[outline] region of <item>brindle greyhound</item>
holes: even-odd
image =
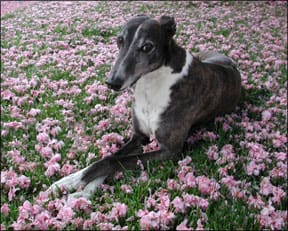
[[[142,15],[130,19],[124,26],[122,31],[117,38],[117,43],[119,50],[119,55],[111,72],[111,76],[106,81],[109,87],[116,91],[121,91],[129,87],[134,90],[133,120],[133,134],[131,140],[113,155],[100,160],[87,167],[56,182],[51,187],[52,191],[61,186],[76,189],[80,186],[85,187],[82,191],[70,194],[75,197],[83,196],[88,197],[94,192],[97,186],[103,182],[105,178],[118,170],[125,169],[131,170],[135,168],[138,160],[141,160],[144,166],[150,161],[174,159],[181,153],[185,141],[190,132],[195,126],[206,122],[221,114],[231,112],[235,107],[240,97],[241,87],[241,78],[234,62],[229,58],[216,52],[203,52],[197,55],[191,55],[188,51],[177,45],[173,37],[176,31],[176,24],[173,17],[163,16],[158,20]],[[160,150],[143,154],[142,145],[148,144],[150,135],[154,135],[160,144]]]

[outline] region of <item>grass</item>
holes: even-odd
[[[94,28],[87,27],[83,29],[82,34],[84,37],[91,38],[95,38],[97,36],[101,37],[106,44],[109,41],[110,37],[114,37],[120,32],[120,28],[104,28],[106,29]]]

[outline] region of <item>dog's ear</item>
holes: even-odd
[[[174,17],[170,16],[163,15],[162,17],[161,15],[159,22],[164,32],[167,37],[171,38],[175,35],[176,31],[176,23]]]

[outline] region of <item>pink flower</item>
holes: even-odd
[[[117,171],[114,175],[114,179],[117,180],[121,179],[123,176],[123,172],[119,171]]]
[[[188,220],[186,219],[184,219],[176,228],[177,231],[183,231],[181,230],[186,231],[192,231],[193,229],[189,227],[187,227]]]
[[[189,172],[185,177],[185,183],[188,188],[195,188],[196,186],[196,179],[193,173],[194,172]]]
[[[178,160],[178,165],[181,166],[186,166],[190,164],[192,160],[193,159],[189,156],[186,156],[183,160],[179,161]]]
[[[71,224],[75,225],[77,228],[81,228],[83,223],[83,218],[79,217],[76,218],[72,220],[71,219]]]
[[[1,98],[5,100],[10,100],[16,95],[8,89],[7,89],[1,92]]]
[[[202,220],[200,219],[197,220],[197,225],[196,230],[204,230],[204,228],[202,224]]]
[[[107,221],[107,219],[106,215],[98,211],[94,212],[92,212],[90,216],[92,221],[95,223],[101,223]]]
[[[43,212],[36,214],[34,221],[32,224],[35,225],[36,228],[40,230],[47,230],[51,219],[50,214],[49,215],[48,211],[43,211]]]
[[[205,195],[209,194],[210,196],[210,198],[217,199],[219,195],[218,190],[220,187],[220,185],[215,181],[208,178],[204,176],[198,176],[196,179],[197,185],[198,183],[198,188],[201,193]]]
[[[141,171],[141,173],[138,179],[137,180],[137,181],[142,182],[147,182],[148,180],[148,175],[146,171]]]
[[[122,185],[121,185],[120,189],[126,193],[129,194],[131,194],[133,191],[132,187],[129,185],[124,185],[126,184]]]
[[[30,202],[26,200],[23,204],[23,205],[19,207],[19,215],[18,219],[22,219],[23,220],[28,218],[32,212],[33,208]]]
[[[50,139],[48,134],[46,133],[39,133],[36,138],[38,142],[45,144],[47,144],[48,143]]]
[[[142,230],[153,230],[157,229],[157,231],[160,227],[160,214],[161,213],[152,211],[142,216],[140,220],[140,226]]]
[[[152,142],[148,144],[143,147],[143,152],[145,153],[153,151],[156,151],[160,149],[160,147],[158,141],[156,139],[152,139]]]
[[[74,172],[74,166],[66,163],[66,164],[63,165],[60,171],[64,176],[70,175],[70,174]]]
[[[55,127],[54,127],[50,130],[50,134],[54,137],[56,137],[59,133],[60,132],[62,131],[61,127],[57,126]]]
[[[282,177],[286,179],[287,177],[287,164],[282,162],[283,161],[279,161],[278,163],[277,161],[277,166],[271,170],[269,175],[273,178],[277,178]]]
[[[222,126],[223,130],[226,131],[232,130],[231,126],[225,121]]]
[[[239,183],[236,181],[235,181],[233,176],[227,176],[221,179],[221,183],[225,184],[228,188],[234,187],[238,185]]]
[[[106,223],[101,223],[97,226],[101,229],[99,230],[113,230],[114,225],[111,223],[105,222]]]
[[[60,171],[60,165],[57,163],[52,163],[54,164],[49,164],[47,168],[47,169],[44,174],[45,174],[45,176],[49,177],[54,175],[56,173]]]
[[[68,202],[72,209],[76,211],[81,210],[85,212],[86,214],[90,214],[91,212],[91,202],[85,198],[84,197],[80,197],[82,198],[72,199],[70,202],[68,199]]]
[[[150,196],[147,200],[145,204],[146,206],[146,208],[151,208],[155,207],[157,202],[156,202],[155,198]]]
[[[285,199],[286,193],[286,192],[280,188],[279,187],[275,187],[275,185],[272,190],[273,197],[272,198],[272,202],[276,204],[279,204],[284,197]]]
[[[110,214],[111,219],[114,220],[118,221],[118,217],[124,217],[126,214],[128,209],[127,205],[122,203],[117,202],[113,204],[113,207]]]
[[[251,163],[250,161],[247,167],[247,174],[249,175],[253,175],[257,176],[261,173],[259,172],[265,170],[265,165],[264,163],[258,164],[255,163],[255,161],[251,161]]]
[[[31,182],[29,178],[23,175],[22,174],[19,178],[18,176],[18,183],[21,188],[29,188],[30,184],[30,182]]]
[[[210,181],[207,177],[203,176],[201,176],[197,177],[197,179],[198,187],[201,193],[205,195],[205,194],[209,194],[210,190]]]
[[[38,196],[36,197],[35,201],[39,204],[41,205],[42,204],[48,201],[49,199],[49,192],[47,191],[40,191]]]
[[[177,174],[180,181],[180,182],[184,182],[182,183],[186,182],[186,177],[187,173],[192,172],[193,172],[193,168],[190,166],[181,166],[177,171],[178,174]]]
[[[46,147],[42,147],[40,150],[40,153],[42,157],[47,158],[51,158],[53,154],[53,152],[52,148],[51,148],[47,146]]]
[[[36,109],[32,108],[28,113],[28,115],[32,116],[33,117],[34,117],[40,114],[41,112],[41,110],[40,109]]]
[[[259,209],[262,208],[265,204],[262,200],[260,195],[258,195],[255,197],[254,197],[250,195],[248,199],[249,206],[251,209],[251,207]]]
[[[210,139],[208,140],[213,141],[217,139],[218,137],[218,135],[217,135],[212,132],[207,131],[207,132],[204,133],[203,136],[205,139]]]
[[[256,143],[248,143],[247,146],[249,150],[249,157],[253,159],[256,163],[258,162],[262,162],[263,160],[267,160],[269,156],[269,153],[265,151],[262,144]]]
[[[7,217],[9,214],[10,209],[8,204],[6,203],[4,203],[1,207],[1,213],[5,214]]]
[[[141,209],[136,213],[137,217],[141,217],[139,218],[143,217],[143,216],[148,214],[149,213],[146,209],[144,210]]]
[[[23,124],[21,122],[13,121],[14,122],[10,122],[4,123],[3,127],[6,128],[11,128],[16,130],[21,129],[23,128]]]
[[[228,145],[224,145],[221,150],[220,153],[223,156],[215,162],[218,164],[222,164],[233,161],[235,159],[235,155],[233,150],[233,146],[230,144],[226,144]]]
[[[167,182],[167,188],[171,190],[177,190],[181,187],[180,186],[176,180],[172,179],[168,179]]]
[[[207,209],[209,204],[208,200],[197,196],[192,195],[185,193],[183,193],[182,196],[184,200],[185,206],[188,207],[199,207],[203,210],[206,210]]]
[[[93,221],[89,219],[87,220],[85,220],[83,224],[83,229],[86,230],[91,230],[93,226]]]
[[[269,121],[272,117],[272,113],[270,111],[266,110],[262,112],[262,121],[266,121],[265,122]]]
[[[58,213],[57,218],[62,220],[62,221],[66,223],[70,221],[71,221],[72,217],[73,219],[74,213],[74,212],[71,207],[64,205],[60,210]]]
[[[174,207],[175,208],[175,212],[177,212],[184,213],[185,211],[185,205],[183,201],[180,197],[177,196],[171,203]]]
[[[10,188],[8,195],[8,200],[11,201],[12,201],[15,196],[15,194],[18,189],[17,189],[13,186],[11,187]]]
[[[24,222],[20,221],[18,221],[19,219],[18,220],[13,222],[11,226],[14,230],[23,230],[27,229],[26,230],[30,228],[29,225],[24,224]]]
[[[265,227],[269,228],[273,230],[282,230],[285,226],[285,222],[287,222],[287,211],[275,211],[275,209],[272,205],[271,207],[271,201],[269,201],[269,204],[264,207],[261,211],[261,214],[257,216],[259,220],[260,225],[265,228]]]
[[[208,159],[211,160],[217,160],[219,157],[218,151],[218,147],[217,145],[214,145],[210,146],[207,152]]]
[[[7,230],[4,224],[1,224],[1,226],[0,230],[2,231],[3,229],[3,231]]]
[[[156,205],[157,209],[162,210],[160,211],[168,210],[170,205],[170,199],[168,194],[164,192],[165,193],[162,193],[159,195],[158,196],[160,200],[160,201],[161,202]]]
[[[260,185],[260,193],[263,195],[267,196],[272,193],[273,187],[273,186],[270,182],[270,181],[269,177],[264,177],[261,182]]]
[[[167,225],[171,224],[176,217],[174,213],[170,212],[169,211],[165,209],[166,210],[161,210],[159,211],[160,215],[160,228],[163,229],[161,230],[166,229],[170,227]]]
[[[281,152],[277,152],[276,151],[275,156],[277,160],[285,161],[287,158],[287,153]]]

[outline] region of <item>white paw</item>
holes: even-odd
[[[84,186],[85,184],[85,183],[81,181],[82,176],[85,169],[83,169],[79,171],[62,178],[51,185],[48,190],[54,192],[55,192],[59,189],[64,188],[68,190],[75,190],[79,188],[80,186]]]
[[[103,177],[96,178],[96,179],[92,181],[88,184],[85,187],[82,191],[76,192],[68,195],[68,199],[75,198],[85,197],[85,198],[89,199],[95,192],[97,188],[98,187],[103,183],[107,176],[103,176]]]

